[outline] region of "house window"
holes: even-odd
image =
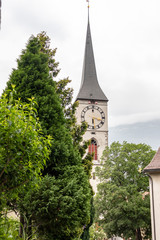
[[[91,142],[90,146],[89,144],[89,149],[88,150],[90,154],[94,153],[93,160],[97,160],[97,143],[95,139],[92,139]]]

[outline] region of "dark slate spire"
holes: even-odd
[[[89,12],[88,15],[88,21],[87,32],[85,50],[84,59],[82,77],[80,90],[77,97],[77,100],[82,100],[80,99],[89,100],[99,100],[108,101],[107,97],[105,95],[99,85],[97,78],[96,68],[95,63],[93,49],[91,35],[89,19]]]

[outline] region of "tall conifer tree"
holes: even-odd
[[[56,50],[48,51],[46,47],[41,44],[40,37],[32,36],[29,40],[25,50],[23,50],[21,56],[17,61],[18,65],[17,69],[14,69],[7,84],[7,89],[11,89],[11,84],[14,84],[16,92],[14,96],[15,99],[21,98],[22,102],[27,102],[29,98],[34,97],[38,105],[37,110],[39,119],[41,123],[44,134],[48,134],[53,137],[52,150],[47,166],[42,173],[44,177],[38,188],[39,189],[32,189],[25,194],[24,199],[21,203],[20,206],[23,212],[27,212],[27,215],[32,221],[36,227],[39,234],[39,239],[74,239],[80,235],[83,229],[83,226],[89,222],[91,191],[87,175],[84,169],[80,152],[77,147],[73,142],[73,137],[69,130],[67,121],[64,115],[64,109],[61,101],[57,93],[56,84],[53,79],[58,73],[58,63],[56,63],[53,57]],[[43,199],[40,207],[38,200]],[[46,184],[46,188],[41,188],[42,184]],[[54,184],[50,186],[49,181]]]

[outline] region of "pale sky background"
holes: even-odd
[[[109,100],[109,125],[110,127],[128,123],[133,123],[147,121],[156,119],[160,119],[160,16],[160,0],[90,0],[90,20],[92,37],[94,52],[99,83]],[[74,89],[74,99],[78,93],[81,81],[87,23],[87,5],[86,0],[2,0],[2,21],[0,35],[0,93],[2,93],[9,76],[13,68],[16,68],[16,60],[19,56],[24,48],[29,38],[32,34],[36,35],[42,31],[46,31],[51,40],[51,48],[57,48],[56,60],[60,63],[61,71],[58,78],[69,77],[72,81],[71,85]]]

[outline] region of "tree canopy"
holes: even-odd
[[[73,240],[77,237],[78,238],[81,234],[86,223],[88,223],[90,218],[90,202],[87,200],[90,199],[90,192],[88,191],[87,178],[82,167],[77,168],[75,166],[71,168],[67,167],[65,173],[58,178],[52,177],[47,175],[42,179],[38,189],[33,189],[28,191],[24,199],[23,208],[25,210],[27,210],[28,216],[32,219],[32,223],[38,233],[38,239],[55,239],[59,240],[64,239]]]
[[[107,148],[104,152],[102,160],[104,163],[103,168],[97,170],[97,173],[101,181],[101,182],[98,186],[98,192],[96,196],[95,202],[96,212],[96,218],[103,227],[108,237],[117,236],[121,236],[128,239],[129,238],[140,240],[142,239],[142,235],[148,237],[150,236],[150,223],[149,190],[148,177],[142,173],[142,169],[150,162],[153,157],[155,153],[150,146],[143,144],[135,144],[124,142],[121,145],[118,141],[111,144],[110,148]]]
[[[21,98],[22,102],[27,103],[29,98],[34,97],[37,103],[37,112],[42,128],[43,133],[51,135],[52,139],[51,152],[50,156],[42,173],[42,179],[38,182],[33,180],[32,187],[27,186],[23,195],[20,195],[21,201],[17,202],[16,206],[23,217],[21,223],[26,226],[28,221],[26,232],[29,237],[35,229],[39,239],[77,239],[81,234],[84,226],[88,224],[90,220],[90,215],[92,191],[89,182],[89,177],[91,166],[91,157],[85,160],[81,160],[87,143],[80,147],[79,145],[82,140],[82,136],[86,127],[85,125],[76,127],[75,123],[76,119],[74,115],[76,104],[71,105],[72,90],[66,87],[69,80],[64,80],[56,83],[53,78],[59,73],[58,66],[54,58],[56,48],[52,51],[49,47],[49,39],[44,32],[43,32],[36,37],[32,35],[21,55],[17,61],[18,65],[17,69],[14,69],[7,84],[7,91],[14,83],[15,87],[15,92],[13,96],[14,101]]]
[[[23,105],[18,99],[13,105],[12,98],[11,96],[8,101],[5,94],[0,100],[0,203],[5,200],[15,198],[17,195],[18,190],[23,188],[25,184],[27,184],[35,177],[40,178],[41,171],[44,167],[49,157],[50,152],[49,147],[51,143],[51,138],[48,136],[46,139],[42,134],[42,130],[40,125],[36,117],[36,111],[34,107],[35,104],[34,99],[30,99],[30,104]]]

